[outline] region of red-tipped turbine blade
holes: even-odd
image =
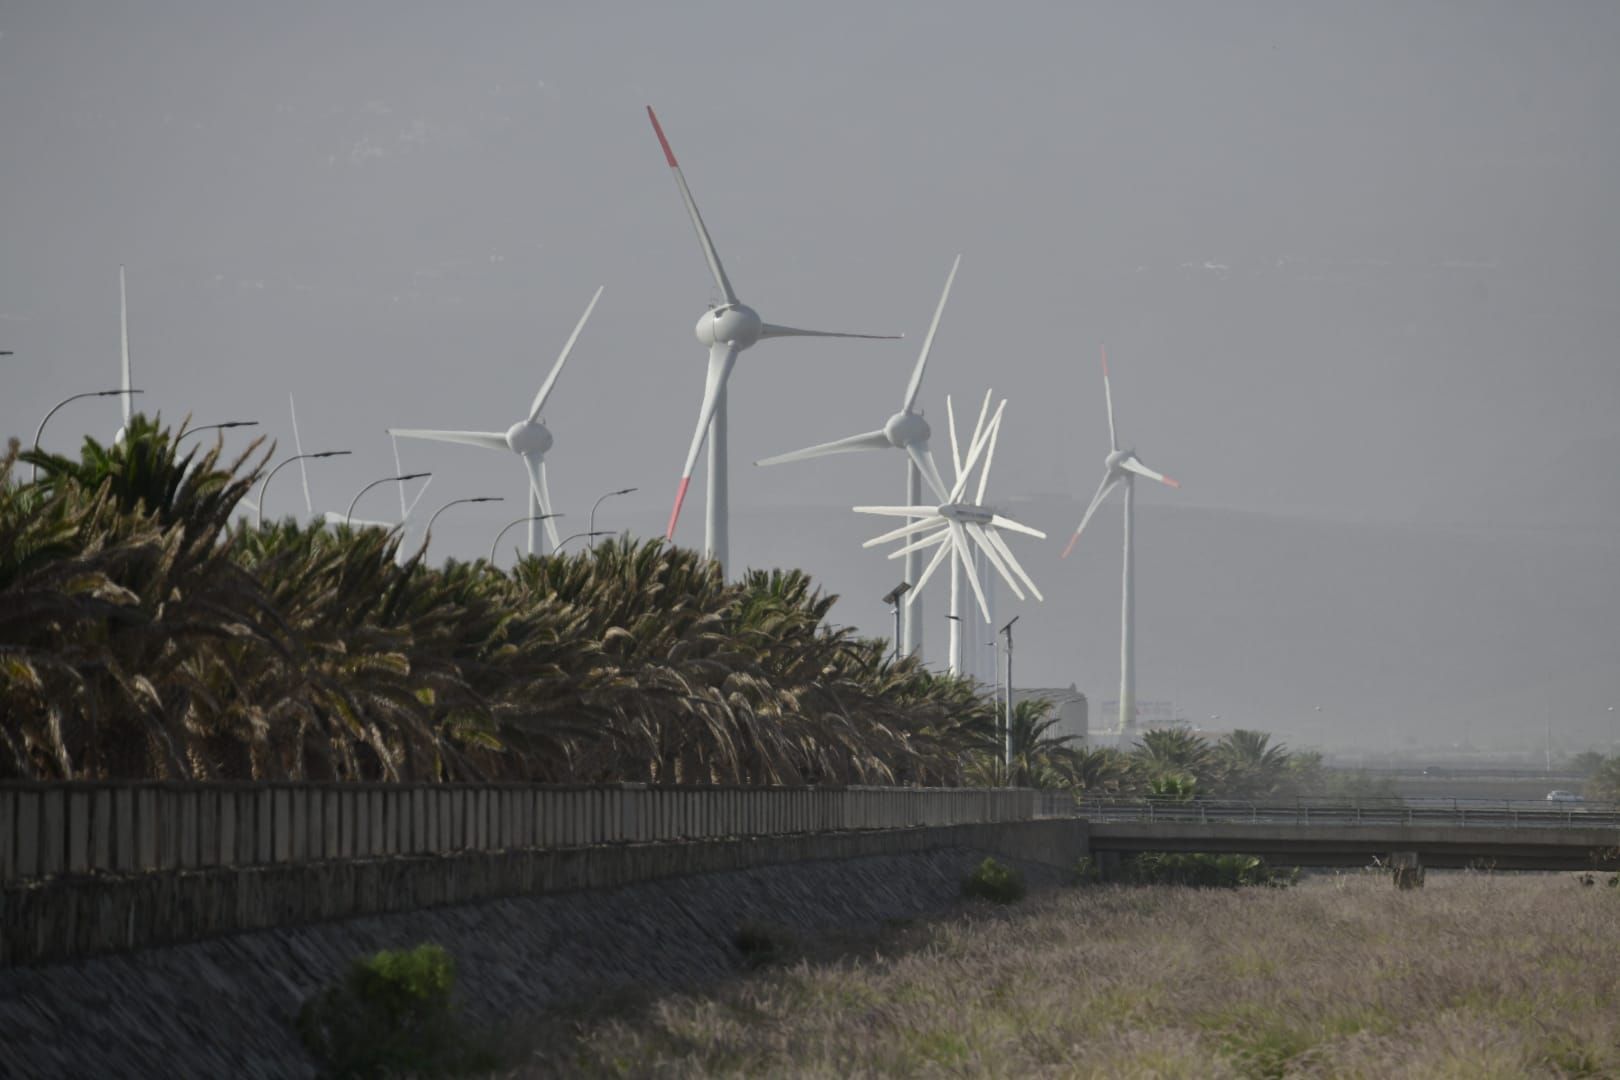
[[[679,168],[678,163],[659,121],[652,107],[648,105],[647,112],[666,156],[667,164],[672,168]]]
[[[691,476],[685,476],[680,482],[670,518],[666,530],[666,540],[673,540],[676,528],[681,511],[691,480]]]

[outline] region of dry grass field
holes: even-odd
[[[1004,910],[975,904],[945,918],[891,930],[869,941],[826,945],[707,991],[610,1006],[555,1023],[543,1033],[524,1075],[756,1076],[1402,1077],[1620,1076],[1620,895],[1603,885],[1584,887],[1571,875],[1431,874],[1424,890],[1397,892],[1383,875],[1308,878],[1296,888],[1201,891],[1163,887],[1104,886],[1049,892]]]

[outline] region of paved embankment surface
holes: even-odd
[[[363,953],[433,941],[452,951],[458,967],[458,995],[470,1024],[491,1024],[511,1020],[590,993],[624,986],[683,987],[723,978],[741,963],[732,938],[740,922],[768,923],[803,932],[861,928],[945,908],[956,900],[962,877],[983,855],[956,849],[924,853],[805,863],[649,882],[608,891],[525,897],[275,931],[266,931],[55,966],[0,970],[0,1076],[297,1077],[315,1074],[291,1025],[302,1001]],[[1033,885],[1055,883],[1061,873],[1048,867],[1019,864]]]

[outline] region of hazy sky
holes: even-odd
[[[789,549],[848,600],[838,615],[881,633],[890,564],[853,543],[872,529],[844,508],[900,496],[899,454],[753,469],[752,459],[878,426],[896,407],[952,255],[965,257],[922,395],[938,431],[946,393],[975,400],[991,384],[1011,401],[990,487],[994,497],[1038,496],[1054,541],[1018,548],[1052,599],[1029,653],[1030,677],[1109,695],[1117,661],[1117,510],[1076,564],[1055,559],[1107,451],[1097,349],[1108,342],[1123,439],[1185,485],[1140,499],[1196,533],[1199,510],[1340,523],[1386,549],[1413,528],[1463,527],[1470,536],[1578,526],[1612,569],[1620,520],[1620,304],[1615,282],[1620,184],[1620,6],[1607,3],[748,4],[108,3],[2,0],[0,31],[0,348],[15,348],[0,395],[0,432],[26,437],[55,400],[117,382],[117,264],[129,265],[133,356],[143,407],[204,422],[248,416],[290,448],[286,395],[296,392],[306,447],[347,446],[356,454],[311,471],[316,509],[341,509],[363,483],[392,471],[386,426],[504,428],[520,416],[594,287],[607,290],[548,408],[551,488],[572,532],[604,489],[637,484],[641,492],[603,506],[602,527],[661,530],[701,395],[704,352],[690,333],[713,288],[642,107],[657,106],[739,294],[772,322],[910,335],[905,342],[769,341],[743,355],[731,387],[736,563],[773,564]],[[462,494],[505,494],[507,504],[452,510],[436,530],[435,551],[471,556],[525,506],[521,464],[478,449],[405,443],[405,466],[436,471],[427,506]],[[1479,671],[1614,639],[1620,620],[1602,611],[1573,629],[1554,602],[1515,638],[1469,652]],[[1143,697],[1190,693],[1180,668],[1207,662],[1216,642],[1159,640],[1143,619]],[[115,404],[91,401],[52,420],[50,447],[117,427]],[[1143,607],[1191,627],[1210,615],[1157,589],[1144,564]],[[1367,578],[1313,599],[1325,619],[1363,608]],[[1523,606],[1506,593],[1466,619],[1523,623]],[[277,479],[269,511],[292,512],[302,501],[290,471]],[[680,538],[701,541],[700,478]],[[1494,597],[1501,569],[1479,575],[1478,595]],[[398,513],[379,489],[361,513]],[[1594,687],[1611,664],[1584,667]]]

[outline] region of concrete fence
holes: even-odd
[[[204,784],[201,783],[0,783],[0,886],[72,875],[299,865],[336,860],[573,848],[618,843],[645,843],[1027,821],[1037,817],[1036,792],[1023,789],[822,788],[657,788],[642,786],[552,787],[525,785]]]

